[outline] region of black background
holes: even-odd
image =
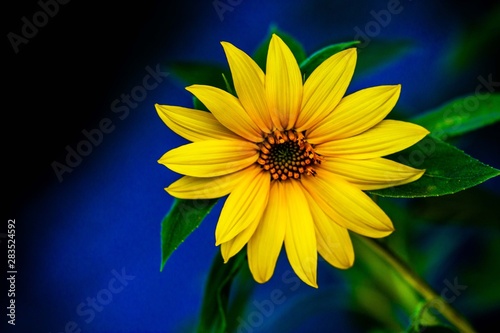
[[[119,77],[137,75],[131,65],[140,63],[159,46],[175,44],[189,28],[187,17],[194,21],[200,13],[195,11],[188,14],[188,6],[179,1],[169,2],[144,1],[138,2],[122,2],[116,6],[75,1],[59,6],[58,13],[38,29],[38,33],[25,44],[20,44],[16,55],[7,35],[11,32],[20,35],[23,24],[22,17],[26,17],[32,22],[33,15],[40,10],[39,3],[31,2],[9,2],[9,8],[3,12],[7,17],[4,36],[5,74],[3,140],[6,150],[4,154],[4,178],[7,184],[6,193],[8,212],[13,215],[16,209],[22,209],[20,200],[29,200],[33,191],[53,181],[51,162],[63,156],[65,146],[74,144],[81,134],[81,130],[88,125],[94,126],[103,113],[109,111],[110,97],[118,95],[120,87]],[[160,30],[151,23],[163,22]]]

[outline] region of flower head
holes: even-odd
[[[370,87],[343,97],[353,75],[357,55],[354,47],[337,53],[320,64],[304,82],[297,62],[289,48],[276,34],[270,40],[265,73],[246,53],[227,42],[222,43],[231,70],[237,97],[221,89],[204,85],[193,85],[186,88],[208,108],[210,112],[169,105],[156,105],[160,118],[176,133],[192,142],[169,151],[160,158],[159,163],[184,176],[165,189],[172,196],[185,199],[203,199],[227,196],[215,231],[216,245],[220,245],[223,257],[226,262],[246,245],[250,271],[257,282],[264,283],[272,277],[283,243],[289,261],[296,274],[307,284],[316,287],[317,253],[333,266],[343,269],[351,267],[354,261],[354,252],[348,231],[375,238],[387,236],[394,230],[391,220],[363,191],[392,187],[417,180],[425,172],[381,157],[409,147],[423,138],[429,131],[417,125],[400,121],[384,119],[398,101],[400,85]]]

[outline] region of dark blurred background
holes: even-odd
[[[378,14],[396,1],[278,1],[222,0],[161,2],[157,1],[125,2],[100,4],[77,1],[40,1],[6,2],[3,12],[4,50],[4,165],[3,226],[10,219],[16,219],[16,327],[6,325],[6,285],[2,287],[2,332],[120,332],[176,332],[189,327],[196,321],[207,271],[216,252],[213,235],[219,206],[173,255],[160,274],[160,222],[173,200],[163,189],[179,177],[156,162],[163,153],[184,142],[162,124],[154,109],[154,103],[190,106],[191,98],[167,67],[174,61],[212,61],[225,66],[225,58],[219,42],[225,40],[251,53],[264,38],[271,23],[300,40],[308,53],[331,43],[361,38],[367,46],[359,51],[359,61],[370,47],[388,41],[400,41],[410,45],[403,55],[396,55],[377,69],[354,78],[350,91],[378,84],[403,84],[398,110],[407,115],[413,115],[436,107],[453,98],[475,92],[480,76],[498,81],[499,5],[494,1],[457,2],[399,1],[398,12],[372,30]],[[497,124],[469,134],[457,144],[469,154],[500,169],[498,132],[500,128]],[[350,331],[355,329],[340,313],[318,319],[325,331],[336,327]],[[498,193],[499,181],[494,178],[480,187]],[[321,265],[320,273],[327,285],[336,275]],[[279,283],[279,270],[268,286],[259,286],[261,293]],[[0,231],[2,253],[6,253],[6,230]],[[475,325],[482,326],[485,319],[471,311]],[[303,284],[296,295],[312,292]],[[86,157],[67,157],[79,149]],[[296,327],[296,332],[307,332],[309,328]],[[95,308],[91,306],[92,298],[99,300]],[[286,264],[278,267],[284,273],[288,268]]]

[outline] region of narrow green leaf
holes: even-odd
[[[161,226],[161,262],[160,271],[162,271],[167,261],[171,255],[178,247],[200,224],[203,219],[210,211],[218,200],[219,199],[193,200],[175,199],[175,200],[169,212],[162,221]]]
[[[386,65],[400,58],[408,53],[413,49],[414,45],[412,41],[406,40],[387,41],[379,40],[374,40],[364,47],[362,48],[358,48],[358,58],[356,66],[356,74],[365,74],[384,65]]]
[[[226,91],[235,96],[236,96],[235,92],[235,88],[234,87],[231,83],[231,80],[227,78],[225,74],[222,74],[223,79],[225,84],[225,87]]]
[[[346,275],[350,284],[355,287],[353,293],[353,305],[360,309],[364,309],[365,313],[382,322],[389,327],[397,325],[397,318],[394,312],[403,310],[408,314],[412,312],[421,299],[419,294],[415,290],[413,286],[398,272],[394,266],[388,263],[380,253],[374,250],[373,246],[368,243],[363,236],[353,234],[352,240],[356,255],[356,264],[351,268],[341,273]],[[380,246],[389,250],[389,252],[397,253],[400,258],[406,262],[399,254],[400,249],[394,247],[387,243],[388,239],[376,240]],[[398,311],[394,308],[397,303]]]
[[[170,65],[169,69],[172,74],[177,77],[187,85],[196,84],[211,85],[223,89],[225,88],[225,81],[222,75],[226,75],[227,77],[231,77],[230,73],[228,69],[219,65],[210,63],[192,62],[177,62]]]
[[[500,121],[500,94],[491,94],[485,93],[466,96],[455,99],[431,111],[427,112],[412,119],[411,122],[417,123],[428,129],[432,135],[444,140],[448,138],[463,134]]]
[[[190,62],[179,62],[171,64],[170,71],[187,85],[197,84],[208,85],[225,90],[231,93],[234,91],[232,77],[228,69],[218,65],[206,63]],[[201,101],[193,96],[193,104],[195,109],[206,111],[209,111]]]
[[[351,42],[346,42],[334,44],[325,47],[317,51],[300,63],[300,68],[306,79],[322,62],[323,62],[331,56],[341,51],[349,48],[354,47],[360,43],[360,41],[349,41]]]
[[[414,315],[412,316],[410,325],[406,331],[406,332],[411,333],[436,332],[434,333],[457,333],[453,327],[444,324],[446,320],[439,313],[435,307],[433,301],[428,302],[420,302],[418,306],[416,307]]]
[[[240,267],[239,271],[232,283],[231,294],[231,300],[227,314],[227,323],[226,332],[237,332],[237,329],[242,326],[241,319],[245,313],[244,313],[249,305],[249,300],[253,292],[256,285],[248,265],[244,263]]]
[[[398,162],[417,168],[427,170],[419,180],[408,184],[385,189],[368,191],[373,194],[387,197],[408,198],[438,196],[455,193],[477,185],[493,177],[500,175],[500,170],[491,167],[473,158],[457,148],[438,139],[431,136],[427,136],[415,145],[398,153],[388,157]]]
[[[230,292],[233,281],[239,271],[246,262],[246,251],[241,251],[225,264],[223,263],[223,259],[219,251],[213,261],[211,269],[205,287],[205,292],[201,309],[200,322],[198,328],[198,333],[222,333],[226,332],[228,316],[227,317]]]
[[[457,333],[459,332],[450,327],[446,326],[439,325],[433,326],[427,326],[421,325],[416,328],[412,327],[406,332],[411,333]]]
[[[261,43],[257,48],[252,57],[257,64],[265,71],[267,58],[268,49],[272,34],[278,35],[285,43],[289,47],[296,59],[299,64],[306,59],[306,53],[301,43],[294,38],[290,35],[280,30],[274,25],[270,27],[268,35]]]
[[[206,111],[210,111],[208,109],[197,97],[193,96],[193,105],[194,109]]]

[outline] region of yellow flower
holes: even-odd
[[[272,277],[283,243],[290,263],[298,277],[310,286],[317,287],[317,253],[336,268],[346,269],[353,265],[354,253],[348,230],[366,236],[376,238],[387,236],[394,230],[391,220],[363,191],[392,187],[417,180],[424,172],[381,157],[411,146],[422,139],[429,131],[417,125],[395,120],[383,120],[399,99],[400,85],[370,87],[343,97],[354,72],[357,54],[355,48],[347,49],[332,56],[319,65],[304,83],[297,62],[289,48],[276,34],[270,40],[265,74],[246,53],[227,42],[221,42],[231,70],[237,97],[221,89],[204,85],[193,85],[186,88],[212,112],[207,112],[176,106],[156,105],[157,112],[168,127],[192,143],[173,149],[162,156],[158,162],[184,176],[165,189],[176,198],[189,199],[219,198],[228,195],[221,212],[215,232],[216,245],[220,245],[223,257],[226,262],[246,245],[249,267],[255,280],[262,284]]]

